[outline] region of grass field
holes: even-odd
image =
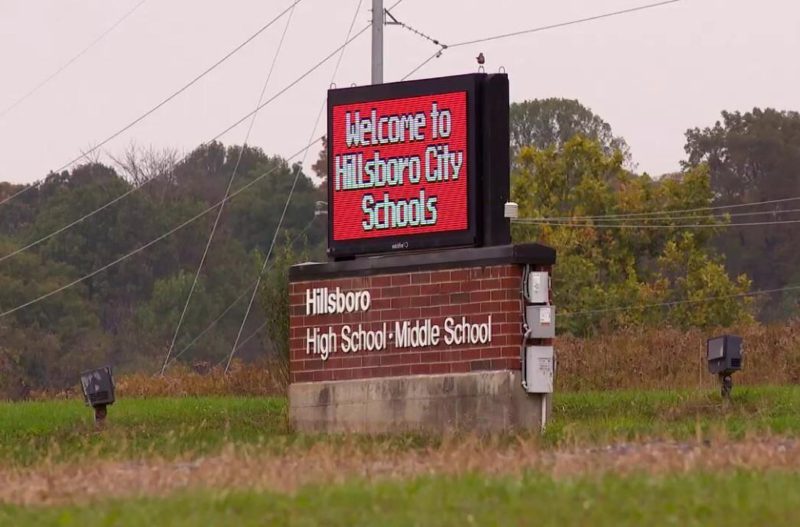
[[[86,456],[99,457],[129,458],[152,455],[175,457],[187,454],[196,455],[215,451],[226,444],[252,444],[287,434],[285,398],[210,397],[188,398],[123,399],[109,408],[108,426],[102,431],[95,430],[92,412],[79,401],[54,401],[15,403],[0,403],[0,460],[28,464],[44,460],[63,461]]]
[[[722,435],[733,438],[741,438],[748,434],[777,434],[794,436],[800,433],[800,386],[752,387],[735,388],[731,404],[723,403],[717,391],[619,391],[564,393],[555,395],[554,419],[544,436],[549,444],[562,445],[566,442],[609,442],[642,438],[660,438],[683,439]]]
[[[800,505],[800,475],[780,473],[739,473],[725,474],[690,474],[655,478],[642,476],[589,478],[558,480],[529,473],[520,478],[486,478],[478,474],[456,477],[425,477],[407,481],[366,484],[357,481],[335,486],[308,487],[294,495],[249,492],[183,493],[164,499],[138,499],[106,502],[90,507],[67,506],[42,509],[0,506],[0,524],[22,526],[58,525],[63,526],[103,525],[164,526],[237,525],[346,526],[404,526],[523,525],[554,526],[577,525],[608,526],[674,525],[696,526],[723,525],[730,527],[752,525],[797,526],[797,510]]]
[[[124,399],[111,407],[107,427],[101,432],[95,431],[90,410],[77,401],[53,401],[0,404],[0,462],[17,464],[30,464],[45,460],[64,461],[83,457],[124,459],[155,455],[172,458],[212,453],[227,445],[253,445],[279,451],[287,446],[310,445],[320,441],[342,441],[348,438],[301,436],[289,432],[286,414],[286,400],[281,398],[215,397]],[[724,435],[738,439],[749,433],[800,435],[800,387],[735,388],[733,402],[726,406],[714,391],[586,392],[556,394],[553,419],[542,441],[545,446],[603,443],[651,438],[682,439]],[[401,437],[360,439],[366,448],[373,444],[401,448],[436,447],[441,437],[403,436]]]
[[[285,398],[249,397],[124,398],[111,408],[105,430],[94,430],[91,412],[78,401],[0,403],[0,504],[0,525],[207,525],[212,524],[275,525],[626,525],[657,524],[794,525],[800,494],[800,386],[736,388],[731,404],[723,404],[715,391],[584,392],[556,394],[553,418],[544,437],[519,435],[492,438],[403,436],[388,437],[311,436],[294,434],[288,429]],[[608,444],[623,444],[621,449],[609,449]]]

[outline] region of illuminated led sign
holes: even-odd
[[[483,127],[493,125],[480,113],[488,90],[484,86],[487,74],[475,74],[408,82],[330,90],[328,98],[329,176],[328,180],[329,226],[329,252],[335,257],[422,248],[479,245],[482,230],[477,200],[484,173],[479,163],[485,156]],[[505,142],[503,148],[507,159],[507,78],[503,75],[505,90]],[[509,187],[505,170],[505,188]]]

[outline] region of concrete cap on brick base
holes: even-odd
[[[341,381],[291,384],[289,390],[289,412],[291,424],[297,431],[310,432],[394,433],[411,431],[437,433],[456,430],[485,433],[518,430],[538,431],[541,425],[542,395],[528,395],[520,388],[520,372],[505,370],[458,374],[426,375]],[[545,411],[549,412],[549,405],[545,405]]]

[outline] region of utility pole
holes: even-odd
[[[372,84],[383,84],[383,47],[384,13],[384,4],[383,0],[372,0],[372,43],[371,66],[371,80]]]

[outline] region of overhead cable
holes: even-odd
[[[235,305],[248,295],[253,288],[259,286],[259,280],[255,280],[242,290],[238,296],[214,318],[210,324],[196,335],[192,340],[177,353],[172,356],[167,367],[173,364],[210,330],[214,328]],[[290,241],[289,245],[293,246],[296,241],[307,232],[316,218],[315,215],[300,232]],[[252,333],[251,335],[238,344],[238,348],[240,348],[253,337]],[[220,365],[226,361],[227,354],[219,364]],[[269,266],[267,266],[267,271],[269,270]]]
[[[225,62],[275,23],[287,13],[298,3],[303,0],[294,0],[289,6],[242,42],[213,64],[185,84],[139,116],[99,142],[80,155],[62,165],[52,172],[58,173],[90,155],[111,141],[132,128],[167,104]],[[35,187],[38,182],[34,182],[8,197],[0,201],[0,206]]]
[[[457,42],[448,47],[453,48],[502,39],[564,27],[632,13],[676,3],[682,0],[667,0],[663,1],[610,12],[583,18],[527,29],[496,35]]]
[[[112,24],[112,25],[92,41],[84,48],[57,69],[34,86],[28,91],[0,112],[0,119],[4,118],[7,114],[17,107],[77,61],[112,32],[127,19],[147,1],[141,0]]]
[[[338,47],[298,77],[261,104],[255,110],[248,113],[209,140],[199,146],[208,145],[226,134],[241,124],[247,119],[277,99],[323,65],[371,27],[367,25],[350,38],[342,45]],[[135,186],[104,204],[56,230],[28,244],[0,257],[0,262],[36,246],[84,221],[138,191],[146,185],[158,177],[146,180],[143,184]],[[187,158],[191,154],[187,154],[183,159]]]
[[[385,9],[385,13],[389,20],[385,23],[388,25],[397,25],[426,40],[437,46],[443,50],[448,48],[448,45],[443,43],[439,40],[434,38],[427,34],[399,20],[391,13],[389,9]]]
[[[642,224],[612,223],[556,222],[540,220],[533,218],[518,218],[512,220],[512,223],[526,225],[535,225],[559,227],[582,228],[636,229],[716,229],[742,227],[794,224],[800,223],[800,219],[796,220],[783,220],[752,222],[728,223],[688,224],[683,223],[667,224]],[[663,217],[662,221],[668,219]]]
[[[235,340],[230,352],[225,369],[225,374],[229,370],[231,362],[235,353],[239,347],[239,342],[257,293],[261,281],[268,264],[281,228],[286,212],[290,203],[301,172],[300,168],[298,168],[291,188],[286,201],[267,253],[266,255],[255,286],[253,289],[250,299]],[[325,107],[326,100],[324,98],[310,133],[310,137],[314,137]],[[362,0],[359,0],[345,38],[345,42],[351,40],[351,35],[361,4]],[[333,84],[344,54],[345,47],[343,46],[331,77],[330,84]],[[308,151],[306,151],[300,164],[301,168],[304,162]],[[400,3],[403,0],[399,0],[393,7]]]
[[[554,220],[583,220],[629,218],[642,218],[646,219],[651,216],[670,216],[674,214],[682,214],[696,212],[725,210],[749,207],[790,202],[800,200],[800,196],[789,197],[753,202],[749,202],[725,205],[709,206],[685,209],[669,209],[645,212],[575,216],[544,216],[538,219],[547,221]],[[783,212],[780,210],[772,211],[759,211],[758,214],[768,214],[776,212]],[[799,209],[785,210],[784,212],[793,212]],[[737,214],[731,214],[732,217]],[[754,215],[758,213],[751,213]]]
[[[268,325],[268,321],[264,321],[245,338],[241,340],[241,341],[235,349],[237,351],[242,348]],[[226,368],[224,372],[227,374],[230,366],[230,360],[232,360],[232,356],[225,356],[216,364],[216,368],[220,366],[224,363],[226,364]]]
[[[566,317],[597,314],[644,309],[699,303],[728,299],[772,294],[789,291],[800,290],[800,285],[793,285],[780,288],[751,291],[751,292],[715,296],[696,299],[690,299],[667,302],[618,307],[590,310],[571,312],[565,312],[559,315],[561,317]]]
[[[85,275],[13,308],[0,312],[1,319],[20,310],[26,308],[85,281],[143,251],[189,225],[222,205],[225,201],[229,201],[281,167],[277,166],[272,169],[260,175],[230,194],[226,200],[220,201],[159,236],[120,257]],[[288,161],[297,157],[317,143],[323,137],[319,137],[291,156],[286,160]]]
[[[235,179],[244,153],[249,142],[250,135],[254,126],[258,113],[253,113],[252,117],[236,162],[228,181],[222,203],[217,212],[191,286],[176,327],[162,367],[162,376],[168,364],[169,358],[179,334],[184,319],[189,307],[195,289],[197,284],[224,209],[224,203],[230,192]],[[267,74],[255,106],[260,106],[272,75],[279,55],[282,49],[285,38],[289,28],[294,10],[294,5],[290,12]]]
[[[659,2],[643,5],[627,9],[619,10],[573,20],[501,34],[469,40],[457,42],[439,50],[426,59],[403,77],[401,80],[405,80],[435,58],[440,57],[445,50],[485,42],[502,39],[575,25],[645,10],[679,2],[680,0],[667,0]]]
[[[731,218],[759,216],[776,216],[784,214],[791,214],[800,212],[800,209],[778,209],[780,210],[762,211],[756,211],[736,213],[728,213],[720,215],[701,215],[697,214],[687,215],[670,215],[668,212],[663,215],[645,217],[631,218],[607,216],[597,216],[595,220],[616,224],[631,221],[637,221],[641,222],[650,221],[704,220],[715,221],[725,221]],[[523,218],[524,221],[528,221],[539,220],[550,223],[572,223],[589,222],[594,220],[587,217],[577,217],[573,218],[565,217],[558,217],[546,218]]]
[[[215,327],[236,304],[248,295],[251,289],[256,283],[254,280],[251,284],[241,291],[239,295],[226,307],[222,310],[214,320],[201,331],[187,344],[177,353],[170,358],[167,367],[173,364],[209,331]],[[155,371],[157,375],[160,371]]]

